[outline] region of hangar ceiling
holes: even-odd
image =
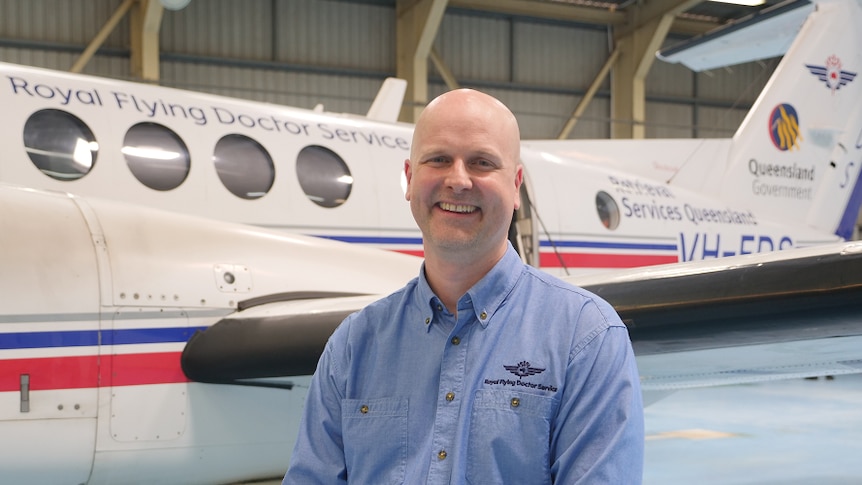
[[[553,21],[599,25],[607,28],[613,48],[593,84],[598,85],[612,72],[611,81],[612,119],[632,121],[612,124],[611,133],[612,138],[644,138],[645,104],[644,83],[657,51],[669,33],[694,36],[701,34],[780,3],[779,0],[766,0],[764,4],[754,7],[700,0],[341,0],[347,3],[367,3],[394,6],[396,14],[396,76],[409,80],[401,121],[412,122],[428,100],[429,65],[445,80],[449,88],[456,88],[459,84],[433,46],[434,40],[443,17],[448,9],[469,10],[505,16],[546,19]],[[164,6],[171,3],[164,0],[123,0],[75,64],[73,71],[80,71],[122,18],[129,15],[132,74],[144,80],[159,81],[159,32]],[[586,96],[580,104],[590,103],[591,96]]]
[[[625,21],[626,13],[652,2],[641,0],[461,0],[450,0],[449,5],[455,7],[509,14],[549,18],[589,23],[612,24]],[[747,6],[722,2],[701,0],[676,16],[673,32],[696,34],[746,16],[779,3],[785,0],[766,0],[763,4],[755,6]]]
[[[432,49],[432,44],[444,12],[448,8],[479,10],[503,14],[606,25],[613,38],[613,50],[592,85],[597,85],[612,71],[611,83],[612,119],[633,121],[612,124],[611,133],[612,138],[645,138],[645,79],[655,58],[655,54],[669,32],[698,35],[777,3],[771,0],[758,7],[751,7],[699,0],[616,0],[604,1],[582,0],[396,0],[397,36],[397,76],[409,80],[405,105],[401,115],[403,121],[414,121],[428,99],[428,60],[430,59],[451,89],[458,86],[449,75],[445,63]],[[581,103],[590,103],[589,95]]]

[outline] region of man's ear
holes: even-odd
[[[516,169],[515,182],[515,192],[514,209],[517,210],[519,209],[521,205],[520,188],[523,182],[523,164],[518,164]]]
[[[409,159],[406,159],[404,163],[404,171],[406,182],[405,195],[405,199],[410,202],[410,198],[412,173]]]

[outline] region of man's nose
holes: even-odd
[[[446,185],[456,191],[466,190],[472,187],[472,181],[466,162],[460,159],[456,159],[451,164],[446,176]]]

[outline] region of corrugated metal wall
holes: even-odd
[[[384,77],[395,73],[395,1],[279,0],[194,0],[183,11],[165,11],[160,33],[161,84],[238,97],[310,108],[321,102],[328,111],[365,112]],[[481,88],[501,98],[517,113],[524,138],[555,138],[610,53],[608,32],[602,28],[449,9],[445,15],[434,46],[462,85]],[[704,74],[693,74],[685,68],[656,61],[647,79],[647,137],[725,137],[731,135],[774,68],[774,63],[745,65]],[[122,0],[0,0],[0,61],[68,70]],[[100,53],[86,66],[84,73],[129,79],[129,19],[124,19],[109,37]],[[609,83],[605,82],[569,138],[608,138],[610,118]],[[429,92],[432,96],[447,89],[431,65]]]
[[[0,35],[4,38],[54,42],[72,45],[86,45],[102,26],[121,2],[116,0],[71,1],[65,0],[0,0]],[[106,45],[119,48],[127,44],[128,34],[128,23],[122,23],[107,40]]]
[[[161,50],[168,52],[212,57],[233,58],[246,58],[260,60],[272,60],[272,50],[273,23],[271,10],[272,4],[269,0],[244,0],[240,2],[229,0],[192,1],[187,8],[179,11],[164,10],[160,36]]]
[[[458,80],[480,80],[485,82],[506,83],[511,80],[512,64],[512,39],[510,21],[497,18],[490,18],[468,15],[449,14],[444,17],[434,43],[440,55]]]

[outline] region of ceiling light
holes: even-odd
[[[159,0],[163,7],[169,10],[180,10],[184,8],[189,4],[191,0]]]
[[[765,0],[710,0],[714,2],[733,4],[745,6],[752,6],[750,7],[759,6],[765,4]]]

